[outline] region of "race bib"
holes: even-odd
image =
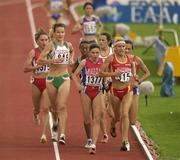
[[[55,64],[68,64],[69,62],[69,52],[64,52],[60,53],[55,53],[54,58],[55,59],[61,58],[64,59],[62,62],[58,62]]]
[[[87,34],[96,34],[96,24],[93,20],[92,22],[85,22],[84,25],[84,33]]]
[[[59,11],[61,8],[63,4],[62,2],[58,0],[59,1],[52,1],[50,4],[51,10],[54,11]]]
[[[41,67],[37,69],[36,68],[35,74],[38,74],[47,73],[49,69],[50,68],[46,65],[45,65]]]
[[[103,82],[103,78],[102,77],[90,76],[90,75],[86,77],[86,85],[93,86],[100,86]]]
[[[121,73],[121,75],[117,77],[115,77],[115,79],[120,81],[123,82],[129,82],[130,78],[132,74],[131,72],[123,72],[125,73]]]

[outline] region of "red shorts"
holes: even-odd
[[[112,93],[113,95],[117,97],[118,97],[121,101],[124,96],[125,95],[131,91],[131,89],[129,85],[128,87],[121,89],[117,89],[113,88]]]
[[[42,92],[45,90],[46,86],[46,78],[33,78],[32,80],[32,84],[33,84]]]
[[[85,92],[89,97],[93,102],[93,100],[99,93],[101,91],[99,87],[97,86],[86,86]]]

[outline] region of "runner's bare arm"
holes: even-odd
[[[84,61],[83,59],[77,68],[74,72],[73,74],[72,72],[71,78],[73,79],[78,90],[79,92],[82,88],[82,86],[81,86],[79,81],[77,77],[77,74],[78,76],[85,65],[86,61],[84,58]]]
[[[72,68],[71,72],[74,73],[78,66],[79,65],[78,60],[76,60],[72,67]]]
[[[49,0],[47,0],[43,5],[42,7],[48,17],[52,17],[51,16],[50,5],[49,7],[50,3],[49,5]]]
[[[97,35],[99,35],[103,32],[104,26],[102,22],[100,21],[99,17],[96,17],[97,24],[98,28]]]
[[[82,30],[82,24],[81,26],[82,20],[82,18],[80,18],[76,23],[72,30],[71,34],[74,34]]]
[[[70,53],[70,65],[72,66],[74,63],[74,49],[71,43],[69,43]]]
[[[35,56],[35,53],[33,48],[29,53],[24,65],[23,71],[25,72],[23,73],[31,72],[41,67],[42,65],[33,66],[32,63],[32,61]]]
[[[62,0],[63,2],[63,11],[68,11],[69,10],[67,0]]]
[[[139,64],[140,68],[143,72],[143,76],[142,74],[141,78],[139,78],[140,83],[141,82],[148,78],[150,76],[150,72],[146,65],[144,64],[143,60],[139,57],[137,57],[137,63]]]
[[[54,60],[52,59],[47,59],[48,54],[53,50],[53,45],[51,41],[44,49],[41,53],[39,58],[37,62],[37,64],[43,65],[48,64],[46,65],[50,65],[54,63]]]

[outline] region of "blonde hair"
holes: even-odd
[[[36,43],[37,42],[40,36],[43,35],[47,35],[49,38],[48,34],[44,29],[40,28],[39,28],[35,34],[34,36],[35,38]]]

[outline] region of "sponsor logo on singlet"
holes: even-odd
[[[69,47],[68,49],[65,45],[63,46],[57,46],[57,48],[55,50],[53,54],[53,57],[54,59],[63,58],[63,61],[61,62],[57,62],[54,64],[69,64],[69,57],[70,59],[69,55],[70,57],[69,51]]]

